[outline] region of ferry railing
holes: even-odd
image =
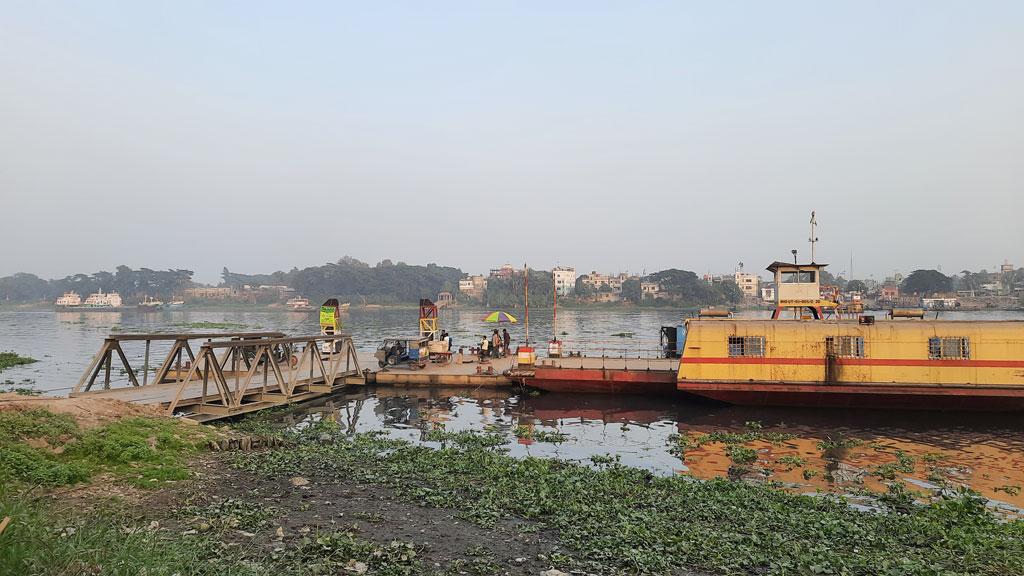
[[[637,339],[627,338],[612,340],[574,339],[560,339],[561,347],[561,355],[557,357],[547,357],[547,348],[543,345],[537,347],[538,355],[537,363],[542,366],[547,364],[567,368],[618,370],[658,370],[675,369],[678,360],[668,356],[667,351],[657,339]]]
[[[241,340],[215,341],[203,343],[197,356],[184,378],[180,379],[176,393],[166,408],[169,415],[174,413],[184,397],[194,398],[197,391],[193,389],[186,395],[186,389],[194,387],[201,378],[201,391],[198,395],[198,403],[190,402],[196,412],[220,415],[227,415],[257,406],[288,403],[302,393],[328,393],[334,391],[335,385],[351,376],[361,376],[357,354],[350,334]],[[223,371],[223,357],[247,357],[247,370],[235,369],[230,376]],[[261,382],[253,387],[253,380],[262,371]],[[285,350],[289,353],[282,358],[281,350]],[[223,351],[220,358],[216,352]]]
[[[134,387],[139,387],[177,381],[177,378],[170,378],[171,369],[175,370],[175,376],[179,376],[183,368],[191,365],[196,357],[192,344],[199,340],[227,339],[248,341],[271,338],[282,338],[286,334],[279,332],[221,332],[219,333],[169,333],[111,334],[107,336],[99,350],[93,357],[80,379],[72,390],[71,395],[90,392],[102,372],[102,384],[104,390],[109,390],[117,384]],[[134,368],[123,344],[144,342],[141,370]],[[170,345],[152,378],[150,378],[152,348],[155,343],[166,343]],[[115,354],[119,361],[126,379],[116,379],[112,371]],[[132,354],[133,359],[138,360],[138,354]],[[139,377],[141,371],[141,383]]]

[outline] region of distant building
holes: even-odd
[[[653,299],[657,299],[661,297],[661,287],[659,283],[647,281],[641,281],[641,292],[642,298]]]
[[[506,263],[499,268],[495,269],[491,269],[489,273],[490,277],[494,278],[509,279],[514,275],[515,271],[511,264]]]
[[[737,271],[734,276],[734,280],[736,284],[740,289],[744,297],[754,299],[758,298],[759,294],[759,289],[760,279],[757,274]]]
[[[612,292],[617,293],[621,292],[622,284],[627,280],[635,277],[626,273],[610,274],[599,274],[595,270],[583,277],[583,282],[595,290],[600,290],[606,286]]]
[[[600,274],[595,271],[593,271],[583,277],[583,283],[596,290],[600,289],[603,286],[610,286],[608,275]]]
[[[774,303],[776,294],[774,286],[768,285],[770,286],[765,286],[760,289],[761,300],[768,303]]]
[[[440,308],[444,308],[454,306],[456,303],[454,296],[450,292],[444,291],[439,292],[435,304]]]
[[[482,299],[487,287],[487,279],[482,275],[468,275],[459,281],[459,292],[465,294],[474,299]]]
[[[599,303],[612,303],[621,301],[621,294],[614,292],[597,292],[587,297],[585,301]]]
[[[611,289],[615,292],[621,292],[622,284],[627,280],[631,278],[631,276],[625,273],[620,273],[616,275],[609,275],[608,280],[608,284]]]
[[[1011,264],[1007,262],[1000,266],[1000,272],[1004,274],[1010,273],[1014,273],[1014,268],[1012,264]]]
[[[187,298],[196,299],[212,300],[219,299],[229,299],[237,296],[238,291],[233,288],[227,287],[195,287],[183,290],[183,296]]]
[[[895,285],[883,285],[879,292],[879,300],[894,302],[899,300],[900,294],[899,287]]]
[[[574,292],[577,275],[574,267],[555,267],[552,273],[556,293],[560,296],[568,296]]]

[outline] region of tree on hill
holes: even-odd
[[[641,281],[636,278],[629,278],[622,283],[621,294],[622,299],[635,304],[639,303],[642,298]]]
[[[593,295],[594,291],[590,284],[586,280],[588,279],[588,275],[582,275],[576,278],[574,293],[577,298],[584,298]]]
[[[846,286],[846,290],[850,292],[854,292],[867,293],[868,289],[864,282],[860,280],[851,280]]]
[[[702,306],[722,304],[727,302],[739,300],[738,289],[733,283],[732,287],[736,289],[735,294],[721,283],[713,286],[702,280],[692,271],[673,269],[668,269],[649,275],[650,280],[659,284],[663,293],[673,300],[688,306]]]
[[[951,291],[952,287],[952,279],[936,270],[926,269],[928,270],[923,269],[914,271],[905,278],[901,286],[902,293],[926,295]]]

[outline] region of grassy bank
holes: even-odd
[[[1024,574],[1024,522],[1000,522],[969,492],[952,493],[936,502],[920,506],[898,490],[882,499],[883,512],[858,512],[836,496],[795,496],[770,485],[721,480],[703,482],[682,476],[657,477],[643,470],[623,466],[611,457],[596,457],[588,465],[549,459],[516,459],[504,454],[505,437],[496,434],[434,431],[427,434],[439,450],[371,434],[350,435],[328,420],[298,432],[278,432],[263,419],[250,419],[234,426],[245,433],[281,434],[287,448],[205,455],[202,477],[181,485],[211,430],[161,419],[128,418],[83,431],[70,418],[42,411],[0,412],[0,514],[14,519],[0,539],[0,574],[156,574],[537,574],[540,566],[602,574],[846,574],[995,574]],[[45,495],[55,487],[98,479],[132,487],[164,488],[142,492],[159,497],[150,506],[93,497],[87,507]],[[503,561],[493,553],[539,533],[554,543],[519,563]],[[458,558],[426,562],[426,555],[437,554],[439,535],[462,531],[463,539],[473,544]],[[205,498],[195,501],[176,490],[191,482]],[[428,517],[430,530],[409,527],[418,510]],[[395,498],[387,512],[374,497]]]

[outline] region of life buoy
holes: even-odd
[[[296,367],[298,363],[298,357],[294,355],[291,355],[289,359],[289,363],[292,368]]]

